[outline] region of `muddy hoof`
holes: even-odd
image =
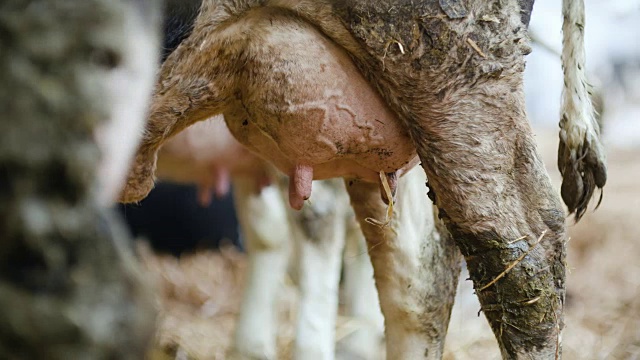
[[[577,222],[584,214],[596,188],[603,188],[607,180],[606,157],[603,148],[598,139],[591,139],[585,137],[584,142],[577,147],[572,148],[567,143],[561,133],[560,145],[558,155],[558,166],[563,178],[561,189],[561,193],[563,200],[567,206],[570,213],[575,213],[575,218]]]

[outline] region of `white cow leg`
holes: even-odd
[[[386,227],[370,224],[364,219],[371,218],[384,221],[387,206],[381,201],[379,185],[352,180],[346,181],[352,204],[366,239],[374,271],[375,282],[379,293],[381,307],[385,318],[385,330],[387,359],[441,359],[460,267],[460,255],[454,243],[447,234],[436,230],[432,206],[426,195],[424,174],[417,168],[400,179],[397,191],[397,201],[391,221]]]
[[[344,308],[346,316],[354,320],[356,329],[338,344],[345,350],[345,358],[381,359],[380,344],[383,338],[384,326],[384,319],[380,309],[378,294],[373,277],[373,268],[368,254],[365,240],[359,225],[353,216],[349,216],[347,220],[346,242],[344,254],[343,267],[344,279],[343,288]]]
[[[310,199],[300,211],[289,211],[293,238],[298,242],[299,251],[298,258],[300,300],[294,349],[294,359],[305,360],[318,360],[333,359],[335,351],[335,327],[338,304],[338,288],[344,243],[345,231],[344,215],[348,205],[346,199],[338,203],[336,195],[345,191],[340,180],[313,181],[313,191]]]
[[[289,257],[289,230],[287,220],[286,209],[278,190],[275,186],[270,186],[257,193],[255,179],[233,179],[235,205],[249,260],[247,276],[234,342],[229,359],[276,359],[277,319],[277,294],[282,288]]]

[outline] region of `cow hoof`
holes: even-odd
[[[576,221],[580,220],[595,192],[596,187],[602,189],[605,185],[607,176],[606,163],[606,157],[602,146],[597,138],[593,138],[585,137],[584,143],[571,147],[567,142],[566,136],[561,132],[558,156],[558,166],[563,178],[561,189],[561,195],[570,213],[575,213],[575,217]],[[601,196],[597,204],[598,206],[602,198]]]

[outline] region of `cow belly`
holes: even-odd
[[[233,31],[244,34],[247,43],[233,103],[224,114],[230,130],[240,142],[294,178],[296,169],[304,169],[306,178],[321,179],[346,176],[378,181],[378,172],[391,173],[408,169],[417,163],[415,150],[401,124],[376,91],[364,78],[344,51],[307,23],[265,10],[252,12],[236,24],[234,29],[227,28],[226,33]]]

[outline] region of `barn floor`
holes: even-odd
[[[609,179],[601,207],[594,213],[590,211],[578,225],[570,225],[568,292],[566,314],[566,329],[563,336],[565,359],[640,359],[640,240],[637,233],[640,228],[640,188],[637,181],[640,177],[640,150],[609,150]],[[173,258],[154,255],[142,247],[141,252],[144,263],[158,287],[157,298],[160,314],[156,348],[149,359],[222,359],[230,342],[238,309],[246,263],[243,255],[230,248],[219,253],[203,252],[184,257],[179,261]],[[477,316],[479,305],[473,294],[470,282],[461,281],[447,339],[445,359],[499,359],[496,343],[484,318]],[[296,291],[290,284],[282,292],[279,339],[280,359],[286,359],[293,340],[293,325]],[[555,184],[559,184],[559,176],[555,167],[556,135],[545,134],[538,137],[543,154]],[[340,317],[338,322],[337,339],[343,338],[354,328],[352,320]]]

